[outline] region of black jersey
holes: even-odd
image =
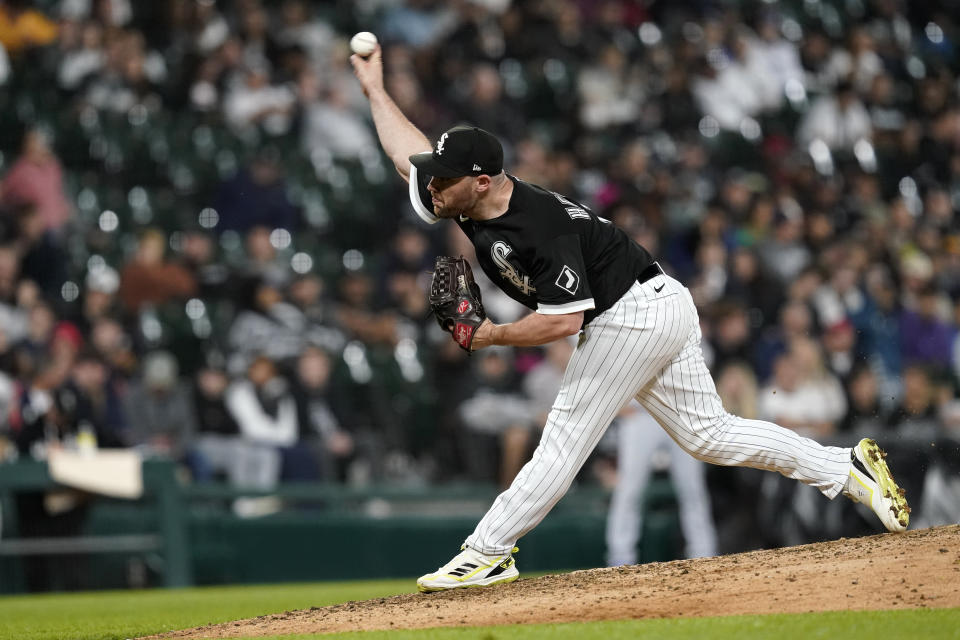
[[[507,211],[499,217],[484,222],[461,217],[457,222],[474,245],[480,266],[489,278],[511,297],[532,310],[545,314],[562,314],[583,311],[585,324],[611,306],[629,290],[641,272],[654,261],[649,253],[622,230],[591,212],[588,208],[565,197],[509,175],[515,186]],[[409,196],[415,211],[425,221],[432,223],[441,220],[433,214],[431,197],[427,187],[430,177],[421,174],[411,165]]]

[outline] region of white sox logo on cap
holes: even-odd
[[[437,143],[436,151],[437,155],[442,155],[445,141],[449,134],[445,132],[442,134]]]

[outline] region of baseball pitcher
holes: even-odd
[[[741,418],[725,412],[701,353],[698,314],[687,288],[662,270],[649,253],[620,230],[578,202],[504,173],[502,146],[493,135],[476,127],[458,126],[443,133],[434,145],[406,118],[384,89],[380,46],[369,57],[351,56],[354,71],[368,98],[380,142],[402,177],[409,182],[409,196],[416,213],[430,224],[446,219],[458,225],[474,245],[480,268],[509,295],[533,311],[516,322],[497,325],[486,317],[468,267],[453,259],[439,259],[430,299],[439,322],[462,348],[473,351],[492,345],[535,346],[580,333],[579,343],[568,364],[561,387],[532,458],[490,508],[450,562],[417,580],[421,592],[511,582],[519,576],[513,557],[517,540],[537,525],[564,494],[617,412],[635,398],[686,452],[705,462],[772,470],[818,488],[828,499],[842,494],[870,505],[888,531],[905,531],[910,513],[903,491],[895,483],[877,443],[866,438],[853,448],[826,447],[772,423]]]

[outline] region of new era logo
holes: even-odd
[[[480,166],[479,165],[475,163],[473,166],[472,170],[475,171],[480,171],[482,170]]]

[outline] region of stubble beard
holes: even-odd
[[[458,219],[461,217],[467,217],[467,210],[465,207],[461,207],[441,206],[443,207],[434,206],[434,213],[438,218],[445,219]]]

